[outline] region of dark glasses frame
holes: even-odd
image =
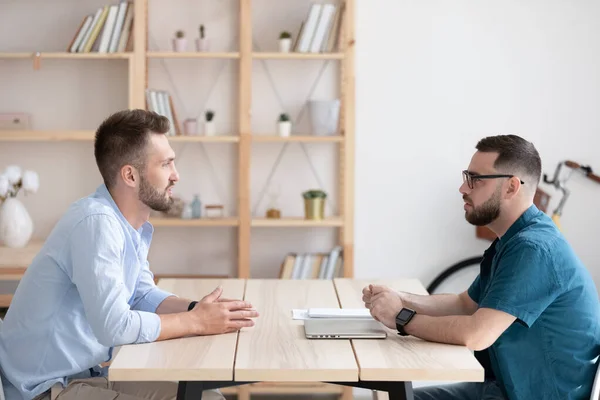
[[[474,182],[478,180],[488,179],[505,178],[512,178],[516,175],[505,174],[501,174],[481,175],[473,174],[467,170],[462,171],[463,178],[463,182],[467,183],[469,188],[472,189],[474,188]],[[525,184],[525,182],[519,179],[521,184]]]

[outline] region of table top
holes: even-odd
[[[384,284],[399,290],[428,294],[418,280],[405,279],[380,281],[344,278],[332,280],[228,279],[223,280],[201,279],[164,279],[159,282],[159,287],[182,297],[198,299],[212,291],[217,285],[222,284],[224,289],[223,297],[242,298],[251,302],[260,313],[255,326],[230,334],[176,339],[152,343],[122,346],[109,369],[109,378],[114,381],[192,381],[196,380],[215,381],[327,382],[358,381],[409,381],[430,380],[453,381],[483,381],[484,371],[471,352],[465,347],[428,342],[412,337],[403,337],[390,330],[387,339],[327,340],[309,340],[304,337],[303,320],[292,320],[292,309],[305,309],[313,307],[342,308],[362,308],[362,288],[370,283]]]

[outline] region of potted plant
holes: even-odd
[[[281,113],[278,122],[278,128],[279,136],[286,137],[290,136],[291,132],[291,128],[292,124],[289,117],[287,113]]]
[[[279,46],[280,52],[286,53],[290,52],[291,48],[292,39],[291,38],[291,34],[286,31],[282,31],[279,37]]]
[[[187,47],[187,40],[185,36],[185,32],[181,30],[176,31],[176,36],[173,40],[173,47],[175,52],[185,52]]]
[[[39,178],[36,172],[32,171],[22,171],[20,167],[15,165],[11,165],[6,168],[4,172],[0,176],[0,242],[7,247],[16,248],[21,248],[27,245],[33,233],[33,222],[25,207],[16,197],[21,188],[26,194],[38,192],[39,185]]]
[[[205,135],[208,136],[214,136],[216,132],[215,124],[214,119],[215,114],[214,111],[208,110],[205,113]]]
[[[204,25],[200,25],[199,30],[199,38],[196,39],[196,46],[197,50],[202,52],[204,51],[208,51],[209,47],[208,38],[206,38],[205,33],[205,29]]]
[[[316,190],[309,190],[302,193],[303,198],[305,207],[305,219],[320,220],[324,219],[324,207],[327,194],[322,190],[314,189]]]

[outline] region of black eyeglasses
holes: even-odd
[[[467,170],[462,171],[463,178],[463,182],[467,182],[469,189],[473,189],[476,181],[486,179],[507,178],[511,178],[515,175],[502,174],[482,175],[473,174]],[[520,179],[520,183],[522,184],[526,183]]]

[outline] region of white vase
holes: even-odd
[[[334,100],[313,100],[309,101],[309,114],[313,135],[324,136],[334,135],[339,131],[338,126],[339,122],[340,104],[339,98]]]
[[[213,121],[205,121],[205,135],[208,136],[215,136],[216,132],[216,127],[214,119]]]
[[[280,52],[285,53],[289,53],[291,49],[291,45],[292,41],[290,38],[286,38],[282,39],[279,39],[279,46]]]
[[[292,125],[291,121],[286,121],[282,122],[278,122],[279,134],[279,136],[284,137],[289,137],[291,133],[291,129]]]
[[[184,36],[184,38],[174,38],[173,41],[173,48],[175,52],[183,52],[187,51],[187,40]]]
[[[207,52],[209,49],[209,42],[208,38],[204,37],[206,38],[196,38],[195,43],[196,41],[196,47],[197,51],[202,52]]]
[[[0,240],[5,246],[13,248],[21,248],[26,246],[32,236],[33,230],[33,222],[24,205],[17,199],[13,197],[8,197],[0,207]]]

